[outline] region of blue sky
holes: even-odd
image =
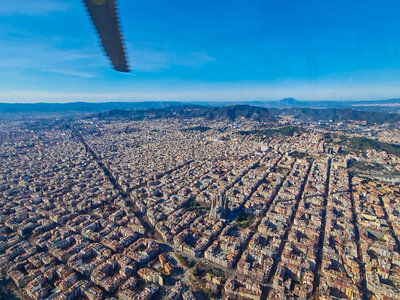
[[[118,6],[132,72],[128,74],[113,71],[99,46],[98,38],[80,0],[5,0],[0,9],[0,102],[39,102],[181,100],[225,101],[242,100],[277,100],[287,97],[316,100],[382,99],[400,97],[400,1],[396,0],[221,0],[190,1],[186,0],[118,0]]]

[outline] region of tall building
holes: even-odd
[[[225,190],[220,190],[211,200],[211,206],[210,215],[215,218],[218,219],[222,219],[226,217],[228,212],[228,201],[225,192]]]

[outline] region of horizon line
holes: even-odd
[[[395,101],[400,101],[400,97],[398,98],[371,99],[366,99],[364,100],[360,99],[336,100],[330,99],[326,99],[314,100],[316,99],[301,100],[295,98],[289,97],[276,100],[211,100],[147,100],[143,100],[115,101],[111,100],[103,101],[48,101],[22,102],[6,102],[0,101],[0,105],[21,105],[44,104],[58,104],[62,105],[73,104],[106,104],[117,103],[121,104],[138,103],[234,103],[278,103],[284,100],[293,100],[297,102],[350,102],[372,102]]]

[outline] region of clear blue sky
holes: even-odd
[[[205,0],[198,1],[180,0],[118,0],[123,31],[128,47],[129,60],[133,71],[128,75],[113,71],[99,46],[97,36],[80,0],[3,0],[0,10],[0,102],[121,101],[157,100],[277,100],[287,97],[302,99],[378,99],[400,97],[400,1],[396,0]]]

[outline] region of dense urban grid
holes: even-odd
[[[367,138],[378,143],[400,144],[399,129],[351,121],[301,122],[282,116],[278,122],[268,124],[244,118],[232,122],[173,118],[135,121],[88,118],[53,123],[34,120],[8,120],[0,122],[0,264],[2,280],[1,294],[24,299],[200,299],[214,298],[235,299],[400,299],[400,156],[372,147],[355,147],[353,142]]]

